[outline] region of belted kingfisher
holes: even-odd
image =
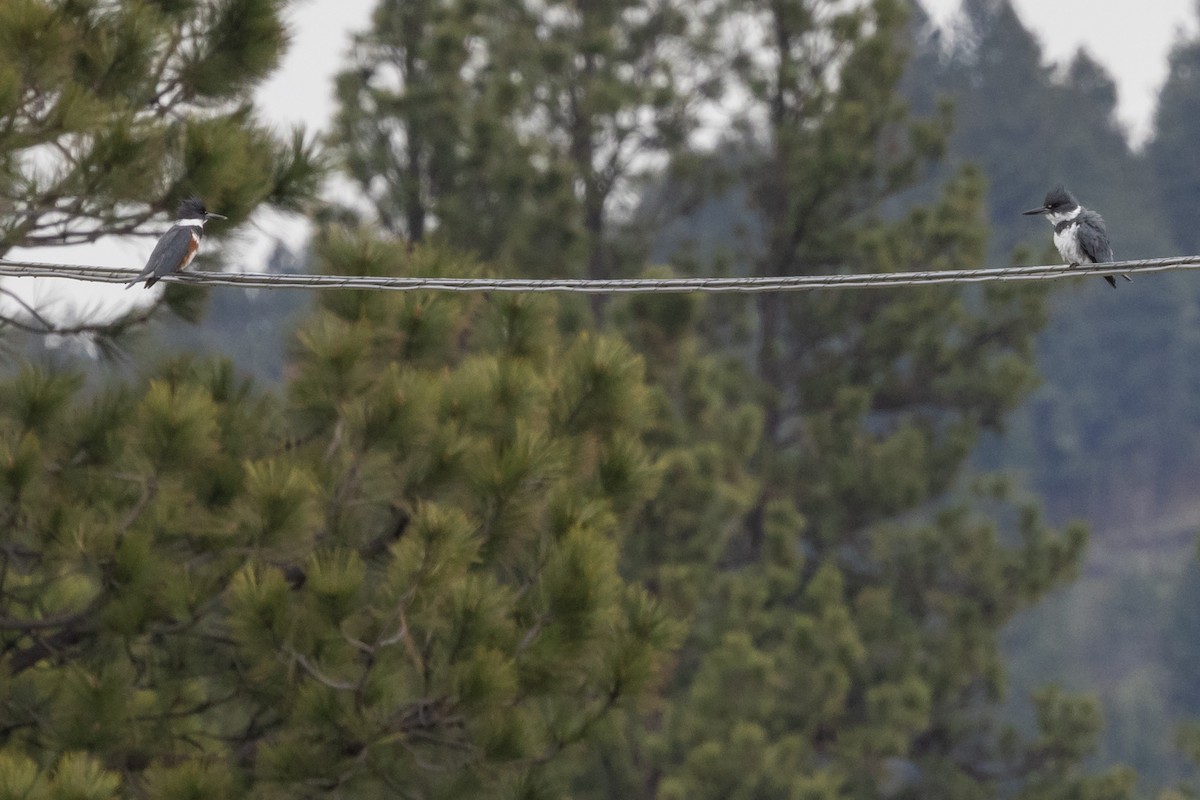
[[[1079,205],[1076,200],[1063,186],[1059,185],[1047,193],[1043,206],[1023,212],[1024,215],[1045,215],[1054,228],[1053,241],[1062,258],[1073,267],[1085,264],[1113,262],[1114,258],[1112,249],[1103,218],[1097,213]],[[1113,275],[1106,275],[1105,278],[1114,289],[1117,283]],[[1133,280],[1127,275],[1121,275],[1128,281]]]
[[[145,278],[145,287],[149,288],[163,276],[186,268],[198,252],[205,222],[211,219],[227,219],[223,215],[208,212],[203,201],[196,196],[184,200],[180,203],[175,224],[159,239],[141,273],[126,285],[127,289]]]

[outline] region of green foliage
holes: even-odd
[[[1105,762],[1123,761],[1137,767],[1143,792],[1175,782],[1181,769],[1168,741],[1177,717],[1200,712],[1194,687],[1194,572],[1179,567],[1189,537],[1196,454],[1196,284],[1190,275],[1140,277],[1127,292],[1113,292],[1101,282],[1083,281],[1055,299],[1037,349],[1042,385],[1008,418],[1004,436],[986,443],[980,462],[1015,472],[1043,497],[1050,519],[1086,518],[1097,526],[1090,561],[1102,567],[1018,625],[1009,638],[1014,685],[1024,687],[1052,679],[1097,689],[1107,721],[1098,756]],[[978,162],[986,173],[992,263],[1057,261],[1044,224],[1031,225],[1018,212],[1035,204],[1052,183],[1063,180],[1087,206],[1103,211],[1119,259],[1195,253],[1197,239],[1190,209],[1195,191],[1195,38],[1182,36],[1175,44],[1149,138],[1140,149],[1115,116],[1115,83],[1086,52],[1051,67],[1035,36],[1022,25],[1012,2],[966,2],[963,26],[950,43],[936,37],[916,39],[916,57],[905,91],[921,108],[933,109],[937,92],[953,100],[957,125],[949,143],[950,157]]]
[[[265,421],[253,397],[224,392],[202,372],[180,367],[169,377],[143,387],[137,402],[124,392],[84,399],[74,378],[29,372],[6,383],[5,393],[28,400],[6,410],[3,425],[17,453],[28,453],[35,443],[40,457],[12,473],[3,509],[9,532],[4,550],[0,602],[4,610],[3,641],[5,678],[0,693],[5,710],[4,753],[12,765],[3,781],[19,780],[23,754],[37,759],[46,797],[108,797],[153,758],[167,757],[196,724],[181,710],[200,715],[227,662],[204,643],[215,631],[193,629],[237,559],[210,546],[208,537],[221,529],[229,505],[219,487],[228,460],[236,463],[254,438],[222,436],[222,429],[235,430],[240,413]],[[85,760],[71,754],[83,749],[91,756]]]
[[[0,7],[0,194],[0,256],[15,249],[90,243],[108,235],[144,233],[159,216],[173,213],[181,198],[198,194],[237,225],[262,203],[297,210],[312,202],[325,171],[325,159],[315,144],[300,131],[281,139],[255,119],[250,102],[254,90],[278,64],[287,42],[284,19],[287,0],[160,0],[156,2],[111,2],[107,0],[15,0]],[[205,293],[194,288],[172,287],[149,309],[134,309],[109,322],[84,321],[76,325],[51,321],[31,310],[1,320],[34,333],[85,333],[95,335],[102,351],[112,354],[122,336],[143,324],[159,304],[194,322]]]
[[[1033,206],[1055,182],[1065,182],[1087,206],[1104,213],[1118,258],[1142,258],[1194,252],[1194,229],[1187,213],[1193,92],[1188,89],[1195,42],[1178,42],[1151,138],[1142,154],[1132,148],[1116,117],[1114,81],[1083,51],[1060,69],[1050,68],[1033,34],[1023,26],[1011,2],[980,0],[964,3],[963,34],[949,44],[939,39],[920,40],[905,91],[919,107],[933,109],[938,93],[954,102],[956,125],[948,145],[953,159],[977,162],[990,178],[986,194],[990,228],[989,252],[992,263],[1056,262],[1045,224],[1035,225],[1018,212]],[[1192,279],[1169,275],[1138,281],[1132,292],[1116,293],[1089,281],[1060,296],[1052,307],[1051,324],[1039,342],[1039,365],[1044,383],[1009,420],[1004,441],[988,446],[986,463],[1022,471],[1045,500],[1053,518],[1083,515],[1115,530],[1141,526],[1191,492],[1179,484],[1179,476],[1190,474],[1196,447],[1194,314],[1198,303]],[[1143,505],[1127,502],[1134,491],[1145,494]],[[1134,485],[1127,465],[1137,463]]]
[[[17,0],[0,11],[0,107],[7,122],[0,130],[0,191],[15,202],[0,211],[0,249],[93,241],[104,234],[137,231],[159,211],[171,211],[180,197],[197,192],[237,223],[263,200],[294,204],[312,192],[320,158],[298,138],[289,143],[278,142],[252,119],[246,103],[253,88],[276,66],[285,45],[281,0],[219,0],[179,3],[107,3],[94,0]]]
[[[349,785],[418,786],[439,794],[485,794],[490,780],[517,780],[540,761],[582,737],[621,699],[645,686],[666,631],[636,590],[618,579],[613,537],[618,510],[600,473],[614,458],[641,461],[628,437],[612,436],[619,401],[635,420],[640,377],[636,359],[605,338],[582,337],[562,356],[539,363],[505,352],[503,340],[473,352],[413,336],[412,320],[450,332],[506,310],[466,299],[376,294],[357,303],[332,296],[308,332],[293,397],[307,419],[320,419],[316,440],[308,443],[325,511],[317,537],[344,549],[305,561],[303,628],[281,582],[248,574],[231,595],[242,647],[257,653],[262,638],[279,640],[285,659],[257,659],[255,690],[296,711],[288,732],[271,742],[267,757],[273,774],[291,774],[316,757],[332,765],[324,772]],[[335,341],[357,341],[354,358],[325,355]],[[279,686],[281,668],[303,677],[295,695]],[[370,387],[346,376],[348,365],[384,379]],[[417,250],[407,260],[437,257]],[[400,256],[385,249],[376,258]]]
[[[95,0],[19,0],[0,9],[0,104],[6,124],[0,127],[0,192],[12,201],[0,209],[0,249],[94,242],[105,235],[143,232],[148,222],[163,212],[172,213],[179,198],[197,193],[238,223],[263,201],[294,208],[312,198],[324,166],[320,154],[297,132],[290,142],[280,142],[253,119],[248,101],[253,89],[277,63],[283,49],[282,3],[271,0],[206,0],[202,2],[112,3]],[[148,319],[150,312],[137,309],[110,323],[88,322],[62,330],[98,334],[100,347],[110,352],[117,338]],[[171,290],[163,302],[183,318],[195,319],[197,290]],[[42,333],[56,332],[55,325],[35,316]]]
[[[1044,720],[1041,739],[1025,740],[993,718],[1005,688],[997,634],[1015,615],[1073,574],[1086,538],[1081,529],[1053,532],[1032,512],[965,491],[962,468],[982,432],[1000,429],[1006,416],[1034,386],[1033,335],[1045,319],[1044,292],[1032,288],[944,289],[758,296],[752,306],[709,300],[700,316],[685,304],[638,300],[614,307],[613,315],[650,354],[657,416],[648,436],[664,449],[662,489],[639,520],[640,535],[626,540],[629,565],[691,626],[665,687],[662,706],[609,732],[589,780],[576,784],[586,796],[988,797],[1006,787],[1039,792],[1130,794],[1126,772],[1081,782],[1080,760],[1095,747],[1094,704],[1075,700],[1081,723],[1072,727]],[[764,37],[732,60],[731,73],[768,130],[743,130],[739,154],[713,163],[732,171],[744,196],[744,239],[730,257],[733,272],[769,275],[975,267],[983,261],[983,180],[970,168],[952,175],[933,202],[901,214],[887,208],[942,152],[948,119],[911,120],[896,92],[905,61],[900,41],[906,18],[900,3],[839,4],[737,2],[725,7],[733,19],[757,19]],[[1041,775],[1040,759],[1062,751],[1063,770]]]
[[[647,395],[641,361],[612,337],[586,335],[559,341],[552,304],[394,294],[331,296],[301,332],[288,402],[257,395],[220,364],[169,362],[138,387],[86,401],[76,377],[31,369],[1,385],[0,439],[5,453],[0,509],[10,532],[0,553],[0,789],[18,797],[376,796],[402,788],[425,796],[494,796],[499,785],[515,794],[558,786],[562,758],[617,710],[628,708],[653,685],[674,630],[649,595],[618,573],[619,542],[626,525],[654,489],[652,461],[639,437]],[[342,252],[373,259],[376,274],[398,269],[394,257],[461,270],[471,265],[439,251],[410,252],[340,234],[324,255],[332,266]],[[506,328],[515,334],[491,341],[476,332]]]
[[[1025,735],[996,721],[1005,686],[998,634],[1016,615],[1074,574],[1087,538],[1081,527],[1056,532],[994,485],[965,480],[966,457],[1034,385],[1033,336],[1045,317],[1039,290],[942,288],[728,299],[635,297],[608,306],[609,328],[582,328],[578,308],[541,297],[362,291],[326,292],[298,332],[282,397],[261,397],[221,366],[169,363],[135,386],[83,400],[77,381],[30,370],[0,393],[0,510],[11,532],[0,553],[0,786],[32,793],[88,768],[94,789],[136,797],[769,797],[1124,798],[1133,791],[1128,771],[1084,772],[1101,722],[1094,702],[1049,689],[1035,696],[1036,722]],[[495,268],[607,275],[640,270],[641,250],[625,236],[660,210],[620,206],[643,166],[667,156],[679,196],[703,197],[719,182],[693,183],[697,164],[715,163],[735,188],[717,200],[747,220],[730,271],[771,275],[977,266],[983,258],[983,179],[958,169],[927,204],[902,213],[895,206],[945,147],[947,118],[912,119],[896,92],[904,66],[904,3],[778,2],[537,4],[384,1],[339,85],[341,153],[397,242],[364,229],[323,229],[313,260],[327,274],[463,276]],[[721,160],[683,152],[712,68],[765,127],[733,129]],[[264,15],[273,4],[205,5],[227,62],[265,69],[278,32]],[[227,146],[258,186],[279,171],[258,158],[276,149],[268,139],[233,137],[219,111],[183,138],[191,158],[225,181],[214,154]],[[210,49],[189,50],[195,102],[225,107]],[[733,43],[715,68],[713,33],[753,22],[763,39]],[[191,14],[189,3],[145,5],[155,14]]]
[[[976,162],[988,177],[987,199],[990,227],[989,255],[994,262],[1008,263],[1018,245],[1036,242],[1039,262],[1048,238],[1045,225],[1035,226],[1019,212],[1034,206],[1056,182],[1065,182],[1086,206],[1100,210],[1107,219],[1118,258],[1137,258],[1172,254],[1170,230],[1163,223],[1162,193],[1156,187],[1152,171],[1134,155],[1115,116],[1116,92],[1112,78],[1086,53],[1080,50],[1061,71],[1048,65],[1035,36],[1022,23],[1011,1],[969,0],[963,6],[962,35],[949,45],[940,38],[919,41],[912,69],[906,79],[906,92],[918,107],[930,111],[946,100],[953,102],[955,126],[948,144],[952,160]]]
[[[0,798],[7,800],[107,800],[119,797],[120,778],[97,763],[95,759],[81,753],[66,753],[50,770],[43,770],[31,759],[0,754]]]
[[[719,83],[710,56],[713,31],[708,7],[676,1],[606,0],[586,3],[437,0],[402,2],[383,0],[376,11],[371,30],[356,38],[353,67],[339,76],[337,138],[348,170],[371,200],[383,227],[419,243],[432,234],[521,274],[611,276],[629,270],[639,248],[617,238],[623,195],[638,188],[652,159],[680,152],[697,123],[697,108]]]
[[[180,80],[183,88],[201,100],[226,100],[235,98],[264,79],[275,67],[286,43],[286,32],[282,21],[283,0],[222,0],[222,2],[201,6],[202,22],[208,35],[184,56],[180,69]]]

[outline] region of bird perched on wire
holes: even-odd
[[[227,219],[223,215],[208,212],[203,201],[196,196],[184,200],[180,203],[175,224],[159,239],[141,273],[126,284],[126,289],[143,280],[147,289],[164,276],[182,270],[188,266],[198,252],[205,222],[212,219]]]
[[[1063,186],[1059,185],[1047,193],[1043,206],[1023,212],[1024,215],[1045,215],[1054,228],[1053,241],[1062,258],[1074,267],[1084,264],[1113,262],[1114,258],[1112,249],[1103,218],[1097,213],[1081,206]],[[1106,275],[1105,278],[1114,289],[1117,283],[1113,275]],[[1127,275],[1121,275],[1128,281],[1133,280]]]

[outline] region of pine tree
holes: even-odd
[[[735,331],[743,320],[713,299],[640,297],[613,304],[609,318],[645,356],[611,333],[563,333],[563,307],[532,297],[346,291],[321,295],[321,308],[299,333],[284,399],[260,395],[218,365],[173,363],[139,385],[84,401],[74,378],[33,370],[0,388],[0,491],[12,534],[0,552],[0,787],[69,796],[84,784],[94,797],[555,796],[672,797],[1129,797],[1128,771],[1083,772],[1099,722],[1093,703],[1049,690],[1036,696],[1037,733],[1025,739],[996,722],[1004,675],[996,634],[1013,615],[1072,574],[1086,537],[1079,527],[1056,533],[993,484],[965,480],[965,461],[981,431],[995,430],[1033,381],[1031,338],[1044,312],[1039,291],[947,288],[777,297],[752,304],[743,339],[715,340],[716,321]],[[932,204],[902,212],[895,204],[942,148],[946,121],[911,122],[897,96],[905,20],[899,3],[728,2],[722,27],[769,34],[731,57],[728,72],[765,128],[742,127],[728,143],[756,237],[731,268],[762,275],[966,266],[982,260],[981,181],[973,171],[958,172]],[[447,248],[454,208],[529,208],[523,177],[504,191],[461,133],[472,113],[538,166],[566,173],[572,221],[586,205],[586,158],[573,160],[562,127],[522,128],[531,95],[513,99],[515,114],[497,116],[473,61],[458,49],[475,7],[428,3],[384,7],[420,32],[422,81],[447,77],[447,139],[420,151],[419,170],[447,164],[388,199],[396,239],[329,229],[317,244],[319,268],[339,274],[472,275],[484,268]],[[621,120],[625,52],[600,34],[637,29],[642,5],[596,4],[596,29],[570,14],[531,53],[579,49],[557,84],[531,66],[532,81],[557,99],[619,95],[588,120]],[[536,242],[521,225],[496,228],[493,255],[522,252]],[[576,239],[545,239],[540,263],[570,263]],[[507,49],[464,51],[518,58],[523,5]],[[400,138],[372,141],[380,157],[419,128],[403,116]],[[663,155],[652,140],[632,155]],[[436,124],[441,104],[421,108]]]
[[[3,511],[9,532],[0,554],[0,791],[46,791],[50,797],[377,797],[395,793],[434,797],[542,796],[561,783],[564,757],[610,715],[639,698],[655,675],[673,631],[644,590],[620,577],[617,560],[620,536],[655,485],[655,471],[640,437],[648,399],[640,359],[612,336],[557,337],[554,305],[532,299],[345,292],[324,295],[321,310],[300,330],[286,401],[259,394],[226,366],[177,361],[141,385],[83,399],[73,376],[32,370],[2,387]],[[363,235],[330,234],[321,243],[319,265],[336,273],[464,274],[474,269],[468,261],[429,246],[416,250]],[[91,795],[71,795],[86,776]]]
[[[1116,116],[1116,90],[1112,77],[1082,49],[1061,69],[1047,63],[1035,35],[1023,25],[1010,0],[968,0],[963,5],[961,21],[949,47],[939,38],[919,44],[917,65],[905,82],[905,91],[923,111],[934,109],[938,97],[953,104],[955,125],[948,144],[950,161],[976,163],[988,177],[987,201],[991,225],[989,255],[994,262],[1008,262],[1019,244],[1037,243],[1036,254],[1044,252],[1045,230],[1031,227],[1019,212],[1034,206],[1056,182],[1063,182],[1089,207],[1098,209],[1108,217],[1118,256],[1131,258],[1170,254],[1168,229],[1160,221],[1160,198],[1150,172],[1133,153]]]
[[[696,112],[717,82],[706,56],[714,32],[701,6],[670,0],[606,0],[584,4],[383,0],[378,7],[371,30],[358,38],[353,68],[340,75],[338,138],[350,171],[373,202],[379,218],[387,228],[418,242],[435,229],[445,240],[523,275],[611,277],[641,266],[625,236],[630,200],[650,166],[683,149],[697,123]]]
[[[1084,545],[1083,530],[1050,531],[1031,509],[991,508],[988,491],[947,500],[981,431],[999,429],[1006,414],[1033,385],[1032,336],[1045,314],[1040,291],[993,288],[967,293],[949,289],[761,299],[748,317],[693,299],[637,299],[614,305],[611,317],[648,356],[652,413],[644,440],[660,452],[661,487],[623,541],[623,571],[638,577],[689,630],[658,699],[647,708],[613,713],[598,728],[605,740],[569,771],[581,796],[991,796],[1003,785],[1036,797],[1060,792],[1098,798],[1129,793],[1128,772],[1086,776],[1079,766],[1099,727],[1093,703],[1051,692],[1038,697],[1040,736],[1025,742],[994,720],[1004,681],[996,634],[1011,616],[1069,577]],[[751,210],[742,252],[730,268],[770,275],[979,265],[982,258],[982,181],[971,170],[956,174],[933,204],[905,215],[896,204],[944,149],[948,118],[912,121],[895,91],[906,61],[899,41],[906,22],[900,3],[731,2],[707,5],[719,30],[762,33],[728,55],[723,71],[752,108],[721,154]],[[500,13],[482,4],[407,5],[425,21],[375,45],[415,49],[426,68],[450,52],[430,91],[419,83],[385,94],[370,54],[346,80],[372,103],[343,102],[358,128],[343,141],[365,177],[402,166],[414,133],[450,131],[451,137],[417,161],[420,187],[440,190],[421,208],[439,234],[536,275],[547,266],[588,263],[591,276],[637,260],[593,247],[608,236],[528,236],[528,226],[507,223],[531,203],[547,224],[590,233],[587,210],[607,209],[605,192],[589,193],[590,134],[604,130],[604,113],[582,114],[589,88],[605,88],[598,111],[638,108],[637,98],[598,76],[630,69],[613,48],[629,21],[647,19],[659,5],[589,4],[536,29],[520,18],[521,5],[496,29],[463,11]],[[546,194],[530,194],[525,176],[500,185],[485,152],[470,159],[476,130],[487,130],[503,161],[520,154],[552,183]],[[503,218],[486,247],[450,213],[482,186],[498,214],[476,214],[474,229]],[[418,109],[446,111],[436,125],[419,126]],[[555,74],[544,76],[534,55],[575,54],[549,62]],[[650,140],[629,162],[661,156]],[[507,105],[490,105],[498,85]],[[734,342],[704,336],[734,332]]]
[[[1136,765],[1142,788],[1168,782],[1176,766],[1170,745],[1173,710],[1186,708],[1170,675],[1191,647],[1188,627],[1166,599],[1178,591],[1184,608],[1186,593],[1133,564],[1177,562],[1180,539],[1169,545],[1161,533],[1176,508],[1191,502],[1196,446],[1196,284],[1189,274],[1137,277],[1127,293],[1081,280],[1055,295],[1037,348],[1042,383],[1008,419],[1004,438],[988,442],[980,461],[1021,475],[1041,497],[1050,520],[1085,518],[1095,525],[1090,562],[1121,565],[1102,580],[1085,581],[1051,600],[1007,634],[1013,687],[1095,674],[1106,722],[1099,759]],[[1189,111],[1189,40],[1180,40],[1151,135],[1142,153],[1136,153],[1116,117],[1114,82],[1085,51],[1058,65],[1051,64],[1008,1],[970,0],[950,48],[918,45],[921,63],[907,81],[906,93],[929,106],[928,94],[942,92],[954,102],[956,127],[949,144],[949,159],[977,161],[987,173],[991,263],[1008,263],[1015,256],[1026,263],[1058,261],[1044,224],[1031,226],[1017,212],[1034,204],[1052,183],[1063,180],[1085,204],[1104,213],[1118,258],[1140,258],[1192,252],[1176,211],[1186,208]],[[1172,701],[1151,678],[1164,668]]]
[[[282,701],[295,712],[270,761],[286,771],[333,759],[336,774],[371,797],[388,787],[427,796],[529,796],[561,770],[559,755],[651,682],[669,629],[642,588],[624,582],[617,571],[617,545],[629,519],[655,486],[652,464],[638,437],[647,412],[641,360],[617,339],[585,334],[560,342],[554,331],[554,306],[528,297],[481,298],[443,295],[384,295],[363,292],[328,296],[322,314],[300,333],[301,358],[290,393],[324,509],[315,535],[324,552],[304,567],[314,602],[297,603],[281,618],[261,579],[237,592],[245,645],[285,637],[291,665],[264,651],[255,685],[266,709]],[[469,275],[471,266],[434,248],[335,235],[321,247],[322,264],[357,275],[401,268],[415,275]],[[279,679],[298,666],[308,676],[280,699]]]
[[[1171,227],[1174,240],[1184,253],[1200,252],[1200,242],[1187,209],[1194,194],[1198,167],[1192,148],[1188,146],[1193,137],[1195,129],[1197,66],[1200,61],[1200,39],[1179,40],[1171,51],[1168,75],[1160,94],[1154,121],[1154,133],[1145,151],[1150,167],[1155,171],[1161,195],[1169,199],[1162,209]]]
[[[962,25],[948,51],[934,41],[923,47],[918,69],[906,85],[922,107],[932,106],[931,94],[944,94],[954,103],[956,127],[948,143],[950,160],[978,162],[988,176],[989,252],[993,264],[1019,260],[1058,261],[1045,225],[1031,225],[1018,212],[1034,205],[1055,182],[1065,182],[1086,206],[1104,213],[1118,259],[1153,257],[1189,252],[1188,236],[1179,237],[1178,195],[1187,172],[1187,155],[1179,148],[1188,138],[1188,41],[1176,47],[1176,73],[1167,81],[1154,132],[1143,157],[1133,152],[1117,119],[1113,79],[1084,51],[1059,68],[1047,64],[1034,35],[1024,27],[1009,0],[971,0],[965,4]],[[1050,328],[1039,344],[1043,385],[1011,418],[1005,442],[989,449],[989,461],[1028,473],[1054,519],[1085,515],[1111,529],[1144,526],[1190,491],[1178,482],[1188,472],[1195,449],[1192,320],[1196,306],[1194,282],[1184,275],[1166,275],[1138,283],[1132,292],[1115,295],[1090,282],[1079,282],[1079,292],[1063,293],[1052,308]]]
[[[276,66],[288,39],[282,16],[287,0],[202,0],[198,2],[111,3],[100,0],[13,0],[0,6],[0,169],[0,256],[14,249],[93,242],[107,235],[147,233],[148,223],[164,213],[173,214],[180,198],[196,193],[237,224],[263,201],[292,209],[314,194],[321,171],[318,153],[299,131],[281,140],[254,118],[250,93]],[[175,307],[187,307],[180,296]]]
[[[760,297],[751,312],[745,349],[720,340],[693,345],[694,329],[671,326],[690,312],[641,302],[629,311],[647,352],[673,352],[682,364],[660,370],[664,426],[652,430],[667,444],[668,478],[643,519],[646,542],[630,539],[632,567],[691,625],[659,707],[611,726],[606,747],[579,785],[607,797],[989,797],[1005,786],[1024,796],[1128,797],[1133,787],[1128,770],[1088,776],[1080,763],[1094,747],[1099,721],[1094,702],[1048,690],[1035,698],[1040,733],[1026,741],[996,719],[1005,684],[997,633],[1017,612],[1072,576],[1086,539],[1083,529],[1048,530],[1034,510],[1009,503],[1003,485],[964,485],[964,463],[983,430],[1000,430],[1005,414],[1033,387],[1032,338],[1044,315],[1042,291],[991,287],[971,292],[952,288]],[[950,179],[936,203],[899,214],[892,205],[942,150],[946,120],[910,121],[896,92],[904,63],[900,4],[731,3],[731,13],[762,24],[754,50],[733,59],[737,77],[767,130],[748,128],[734,147],[749,216],[732,269],[771,275],[883,271],[978,265],[983,259],[982,180],[969,169]],[[716,331],[723,335],[743,324],[726,311],[727,324]],[[726,356],[695,355],[724,346]]]
[[[75,376],[31,367],[3,384],[4,515],[6,533],[0,568],[0,702],[0,785],[13,796],[82,797],[183,797],[193,793],[232,796],[232,771],[215,766],[235,745],[219,740],[235,724],[229,710],[239,697],[226,627],[220,623],[221,592],[256,543],[247,533],[255,510],[285,492],[284,502],[300,501],[292,487],[245,479],[272,436],[279,410],[221,365],[177,362],[138,387],[110,387],[88,399]],[[296,517],[284,514],[271,521],[281,527],[295,523]]]

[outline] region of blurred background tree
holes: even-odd
[[[376,10],[371,30],[356,38],[351,68],[338,77],[337,138],[348,170],[365,192],[385,228],[419,242],[434,230],[440,238],[521,275],[610,277],[638,271],[647,243],[646,230],[661,220],[631,215],[647,179],[685,149],[701,108],[719,84],[711,58],[715,28],[708,5],[665,0],[606,0],[584,4],[383,0]]]
[[[1050,692],[1036,698],[1042,721],[1036,737],[1025,740],[1000,720],[1005,689],[998,635],[1012,617],[1073,575],[1085,542],[1082,529],[1053,532],[996,486],[976,495],[964,482],[967,460],[982,432],[999,430],[1006,415],[1034,385],[1032,338],[1045,317],[1042,290],[983,289],[759,295],[751,306],[710,300],[692,316],[705,343],[696,349],[679,330],[680,304],[640,300],[630,313],[650,343],[674,342],[680,353],[721,352],[724,367],[707,356],[665,368],[672,476],[651,508],[654,545],[634,537],[633,562],[692,625],[660,711],[615,732],[596,768],[605,796],[988,797],[1002,786],[1091,797],[1126,796],[1133,787],[1127,770],[1089,778],[1081,767],[1100,727],[1093,702]],[[739,214],[726,262],[734,273],[780,275],[964,267],[983,263],[982,181],[969,169],[949,178],[932,204],[900,213],[895,201],[925,177],[942,151],[948,130],[945,116],[911,120],[899,92],[907,18],[903,4],[755,3],[726,4],[730,27],[755,32],[731,58],[735,95],[750,98],[744,120],[722,144],[714,169],[731,168],[734,188],[712,198]],[[715,383],[703,390],[687,380],[690,369]]]
[[[969,512],[989,504],[969,495],[936,512],[962,486],[965,462],[982,432],[995,429],[1034,384],[1031,343],[1045,316],[1041,289],[946,290],[758,297],[755,302],[645,298],[616,303],[605,318],[647,353],[656,414],[646,434],[667,478],[624,542],[624,570],[641,578],[688,627],[688,636],[658,701],[647,713],[617,717],[575,788],[585,795],[666,797],[728,792],[874,795],[887,786],[921,796],[987,796],[1002,784],[1081,793],[1129,791],[1127,772],[1088,779],[1079,767],[1099,727],[1094,705],[1052,693],[1041,698],[1042,738],[1024,743],[996,720],[1004,688],[997,634],[1015,613],[1070,577],[1082,551],[1084,533],[1048,531],[1031,511]],[[674,48],[703,55],[717,90],[744,102],[721,146],[706,153],[685,114],[673,149],[659,150],[657,138],[618,133],[647,101],[597,77],[605,70],[636,75],[637,57],[617,60],[613,43],[638,40],[621,25],[650,18],[664,3],[624,17],[607,5],[531,18],[509,3],[504,24],[485,23],[488,5],[422,4],[426,26],[375,26],[342,83],[342,145],[367,187],[373,175],[412,175],[415,136],[432,129],[450,137],[430,153],[472,153],[478,129],[500,142],[519,142],[535,171],[566,162],[580,216],[559,214],[566,206],[533,204],[550,224],[576,219],[609,265],[584,272],[592,276],[638,272],[648,251],[622,245],[648,219],[661,231],[660,198],[686,198],[673,249],[658,248],[684,270],[695,267],[693,236],[729,254],[703,262],[743,274],[794,274],[974,266],[983,262],[982,183],[974,171],[957,173],[930,206],[897,214],[896,199],[928,175],[946,144],[948,118],[908,119],[898,88],[905,63],[906,11],[901,3],[729,3],[703,4],[706,24],[678,30]],[[641,205],[619,215],[592,171],[597,153],[612,154],[615,164],[662,164]],[[379,78],[398,53],[444,53],[447,41],[459,48],[440,74],[454,90]],[[573,274],[580,254],[572,237],[526,239],[526,227],[498,227],[499,242],[537,241],[537,260]],[[451,195],[422,194],[422,210],[449,242],[471,240],[438,216],[455,208]],[[689,94],[686,82],[657,81],[655,107],[684,110],[704,94]],[[542,101],[497,109],[480,85],[520,80],[506,95]],[[713,218],[709,204],[720,204],[738,217],[721,241],[694,220]],[[572,54],[543,79],[540,37]],[[446,126],[421,126],[416,110],[445,109]],[[435,186],[435,160],[417,159],[423,186]],[[442,100],[469,96],[470,125]],[[477,23],[465,39],[445,24]],[[712,30],[737,31],[714,50]],[[511,267],[525,274],[542,269],[519,259]],[[480,253],[519,252],[493,242]],[[454,165],[487,182],[468,160]],[[592,38],[574,39],[605,19]],[[590,211],[607,221],[590,227]]]

